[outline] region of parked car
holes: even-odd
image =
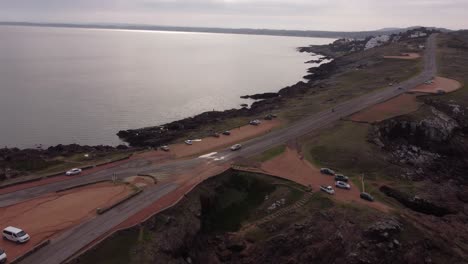
[[[322,186],[321,184],[320,189],[323,191],[331,195],[333,195],[335,193],[334,189],[330,186]]]
[[[0,262],[1,264],[6,263],[7,259],[7,255],[6,255],[5,251],[0,248]]]
[[[257,119],[253,120],[249,122],[250,125],[254,125],[257,126],[261,124],[261,121]]]
[[[193,141],[191,140],[185,140],[184,143],[188,145],[192,145],[193,143]]]
[[[74,168],[70,170],[65,173],[68,176],[80,174],[82,171],[83,170],[78,168]]]
[[[229,148],[233,151],[234,151],[238,150],[242,148],[242,145],[240,144],[236,144],[230,147],[232,148]]]
[[[167,152],[170,150],[169,146],[165,145],[163,146],[161,146],[160,149]]]
[[[8,226],[8,227],[4,229],[2,233],[3,239],[12,241],[18,243],[24,243],[28,241],[29,241],[30,237],[26,232],[18,228],[10,226]]]
[[[221,134],[226,135],[231,135],[231,132],[228,130],[225,131]]]
[[[335,182],[336,181],[348,182],[349,178],[348,177],[341,174],[336,174],[335,178]]]
[[[342,181],[336,181],[335,186],[338,188],[345,189],[349,190],[351,188],[350,184],[347,183]]]
[[[328,168],[321,168],[320,171],[322,174],[331,175],[335,175],[335,172],[332,170]]]
[[[369,193],[363,192],[361,192],[360,197],[360,198],[371,202],[374,201],[373,195],[372,197]]]

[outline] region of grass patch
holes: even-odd
[[[246,240],[253,243],[265,240],[271,236],[265,230],[257,227],[254,227],[253,229],[247,232],[244,236]]]
[[[311,89],[299,97],[288,99],[282,111],[279,115],[285,120],[292,122],[322,110],[328,109],[338,104],[353,98],[376,91],[380,89],[388,87],[389,83],[401,82],[415,76],[421,72],[423,63],[421,59],[415,60],[386,60],[381,57],[387,54],[387,50],[383,47],[375,49],[374,54],[363,55],[365,57],[353,58],[359,55],[349,55],[349,60],[359,61],[363,65],[367,65],[367,67],[360,69],[346,65],[341,67],[341,72],[334,75],[325,81],[318,87]]]
[[[256,157],[254,159],[260,162],[264,162],[272,159],[280,155],[285,152],[286,146],[284,145],[281,145],[274,147],[264,152]]]
[[[305,204],[305,206],[313,211],[322,210],[328,209],[334,206],[334,201],[330,199],[331,198],[327,196],[323,193],[321,192],[317,192],[315,193],[314,193],[310,200]]]
[[[221,188],[218,188],[214,201],[208,206],[203,207],[202,212],[202,230],[205,232],[230,232],[239,230],[243,221],[247,220],[255,209],[264,201],[264,197],[275,190],[275,185],[263,177],[259,177],[251,174],[243,173],[234,173],[227,179]]]
[[[110,238],[105,240],[96,247],[96,248],[89,251],[83,255],[80,259],[81,264],[127,264],[131,262],[132,258],[129,247],[138,243],[139,236],[139,232],[136,232],[133,230],[123,232],[119,232],[118,235],[113,236]]]
[[[350,122],[340,122],[334,127],[329,129],[310,139],[304,139],[305,143],[303,149],[306,158],[313,163],[318,165],[331,168],[349,175],[360,175],[364,173],[371,179],[375,179],[377,175],[388,169],[389,165],[383,159],[378,148],[367,141],[367,137],[369,125]]]

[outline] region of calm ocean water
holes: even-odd
[[[115,134],[120,130],[156,125],[195,115],[204,111],[230,109],[248,101],[238,98],[242,95],[274,91],[301,80],[310,64],[303,63],[314,58],[308,54],[301,54],[294,49],[299,46],[330,43],[330,39],[195,33],[155,32],[145,31],[24,27],[0,26],[0,146],[33,147],[38,144],[48,145],[77,143],[82,144],[106,144],[115,145],[121,143]]]

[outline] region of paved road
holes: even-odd
[[[70,180],[32,188],[8,194],[0,195],[0,207],[16,203],[25,199],[33,198],[49,192],[85,182],[89,182],[101,179],[110,178],[113,173],[118,173],[119,178],[141,173],[150,172],[175,174],[195,168],[203,163],[210,162],[214,165],[229,162],[239,157],[247,157],[258,154],[272,147],[329,125],[343,117],[347,116],[373,105],[387,100],[399,95],[433,77],[436,72],[435,45],[435,35],[428,39],[426,52],[424,56],[424,70],[417,76],[400,84],[401,89],[390,87],[348,101],[336,106],[334,112],[327,110],[311,115],[288,127],[274,131],[264,136],[253,139],[244,143],[244,148],[236,153],[226,150],[216,154],[216,157],[223,159],[216,161],[197,158],[189,160],[182,160],[159,166],[148,164],[135,164],[135,166],[120,166],[108,169],[82,177]],[[60,264],[73,254],[129,217],[156,201],[164,195],[176,189],[178,185],[174,183],[158,185],[145,190],[143,194],[138,196],[108,212],[78,226],[53,239],[49,245],[28,257],[20,263],[35,263]]]

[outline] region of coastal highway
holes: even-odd
[[[423,57],[424,65],[422,72],[410,80],[400,83],[398,87],[387,87],[372,93],[355,98],[335,106],[335,111],[327,110],[313,114],[285,128],[279,129],[260,137],[244,142],[242,150],[234,152],[227,150],[216,153],[212,159],[196,158],[176,161],[161,165],[156,165],[132,160],[127,164],[121,165],[81,177],[22,190],[6,194],[0,195],[0,206],[5,206],[13,204],[64,188],[75,185],[102,179],[109,179],[115,172],[119,178],[135,175],[139,173],[161,173],[171,175],[177,175],[188,172],[200,166],[222,166],[230,163],[238,157],[249,157],[260,153],[274,146],[325,127],[340,119],[378,103],[383,102],[403,93],[435,76],[436,72],[435,43],[435,35],[431,35],[428,39],[425,53]],[[63,262],[75,253],[125,220],[155,202],[163,196],[175,190],[180,186],[180,182],[171,182],[147,188],[142,194],[135,197],[104,214],[98,216],[67,231],[52,239],[50,244],[25,258],[20,263],[36,263],[58,264]],[[198,176],[193,174],[193,178]]]

